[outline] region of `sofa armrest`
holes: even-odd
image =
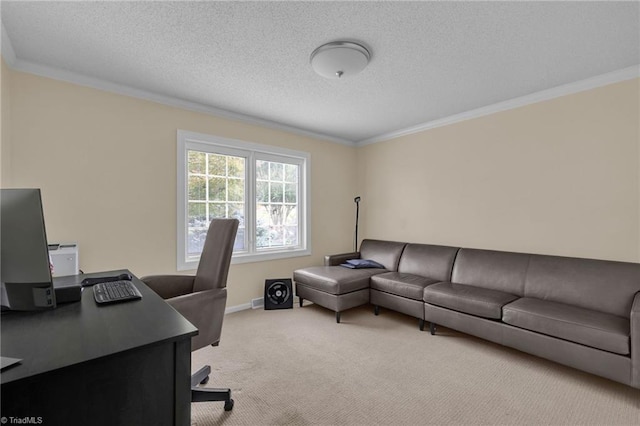
[[[193,292],[195,276],[179,275],[154,275],[140,278],[145,284],[164,299],[168,299]]]
[[[635,296],[630,315],[630,341],[631,363],[631,383],[633,387],[640,388],[640,291]]]
[[[324,266],[336,266],[346,262],[347,260],[360,258],[360,252],[352,252],[348,253],[329,255],[325,255]]]

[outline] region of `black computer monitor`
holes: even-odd
[[[0,270],[2,290],[2,305],[5,309],[25,311],[51,309],[56,308],[56,303],[49,259],[48,248],[40,189],[0,189],[0,239],[1,261]]]

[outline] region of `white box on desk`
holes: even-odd
[[[74,275],[78,275],[79,273],[78,245],[75,243],[66,243],[62,244],[49,244],[49,254],[53,267],[52,276],[56,277],[61,276]]]

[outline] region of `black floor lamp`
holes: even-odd
[[[358,251],[357,250],[358,236],[358,230],[359,210],[359,203],[362,197],[358,196],[354,198],[354,202],[356,203],[356,214],[355,231],[354,252]]]

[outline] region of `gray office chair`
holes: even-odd
[[[194,351],[210,344],[215,347],[219,344],[227,297],[226,284],[236,233],[239,223],[237,219],[213,219],[209,227],[197,271],[195,276],[175,275],[159,275],[143,277],[140,279],[164,299],[194,325],[198,328],[199,334],[191,339],[191,350]],[[224,410],[231,411],[234,404],[230,389],[199,388],[198,384],[207,384],[212,367],[206,365],[191,376],[191,402],[216,401],[225,401]]]

